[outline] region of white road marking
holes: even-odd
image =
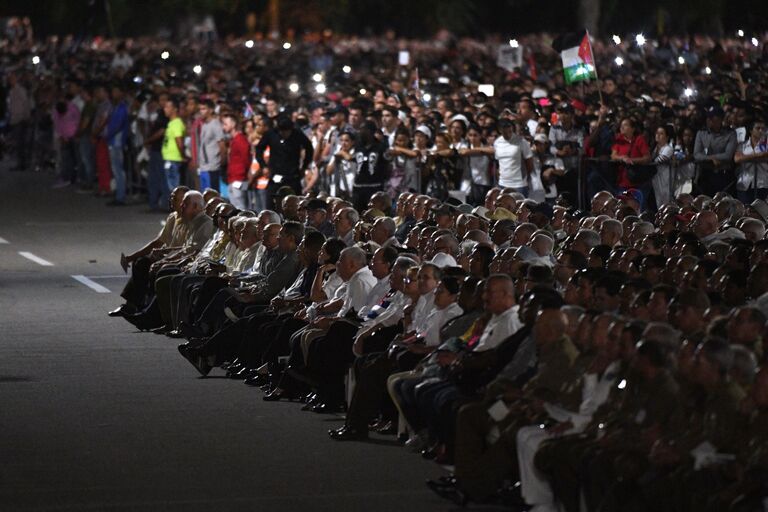
[[[111,279],[122,278],[126,278],[130,277],[126,274],[121,274],[123,275],[105,275],[85,276],[91,279]]]
[[[0,244],[9,244],[9,242],[5,239],[1,237],[0,238]]]
[[[110,290],[94,281],[83,275],[71,275],[72,278],[88,287],[98,293],[111,293]]]
[[[42,266],[53,266],[55,265],[51,262],[41,258],[29,252],[19,251],[19,255]]]

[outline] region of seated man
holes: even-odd
[[[185,225],[181,221],[182,203],[184,196],[189,189],[188,187],[176,187],[171,194],[169,200],[171,210],[163,227],[157,237],[138,250],[126,256],[121,254],[121,265],[126,272],[130,264],[132,271],[131,277],[121,293],[121,295],[127,302],[108,314],[113,317],[122,316],[127,313],[134,313],[143,306],[148,284],[148,274],[149,266],[163,256],[180,249],[183,244],[186,233]]]
[[[181,223],[185,227],[186,235],[182,248],[156,261],[150,265],[147,274],[150,283],[154,284],[155,280],[163,275],[177,274],[182,266],[193,259],[212,237],[214,230],[212,218],[207,214],[202,194],[196,191],[189,191],[184,196],[182,203]],[[141,329],[148,329],[159,326],[159,314],[149,317],[142,312],[134,315],[123,315],[126,319]],[[144,299],[145,304],[150,303],[152,299],[148,296]],[[155,289],[153,285],[151,290],[147,289],[148,295]],[[210,211],[212,216],[215,206]]]
[[[395,358],[392,349],[400,348],[405,354],[412,354],[411,363],[414,367],[420,358],[424,357],[436,348],[440,340],[440,330],[449,320],[462,314],[462,309],[456,302],[460,286],[458,279],[452,276],[443,276],[434,294],[434,309],[428,314],[427,321],[422,323],[413,335],[407,335],[396,339],[390,351],[373,353],[358,358],[355,363],[356,375],[356,384],[344,427],[328,431],[331,438],[339,440],[362,439],[367,438],[369,423],[380,410],[382,399],[386,397],[386,385],[388,377],[397,370],[404,368],[398,364],[403,362],[403,358]]]
[[[284,288],[294,282],[301,269],[297,249],[304,233],[304,228],[300,223],[289,221],[280,228],[278,238],[279,261],[269,274],[258,280],[254,284],[239,288],[228,287],[221,289],[205,307],[198,319],[193,325],[186,326],[182,324],[181,328],[186,330],[185,334],[189,337],[199,337],[211,334],[220,328],[227,319],[236,320],[250,304],[266,307],[275,296]],[[265,230],[265,234],[272,229],[271,225]]]

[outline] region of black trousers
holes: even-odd
[[[355,357],[352,351],[353,339],[360,328],[356,325],[340,319],[334,323],[326,334],[315,340],[309,348],[309,357],[308,374],[318,383],[318,393],[323,401],[327,403],[335,404],[344,403],[344,375]]]
[[[150,267],[153,262],[149,257],[142,257],[134,261],[131,267],[131,276],[121,293],[121,297],[125,299],[127,303],[139,309],[146,305],[147,297],[150,287]]]

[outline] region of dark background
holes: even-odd
[[[487,33],[520,34],[545,31],[558,32],[588,27],[598,34],[623,33],[639,31],[652,35],[667,34],[706,33],[714,35],[730,34],[738,29],[751,32],[765,29],[768,24],[768,2],[764,0],[664,0],[656,2],[625,0],[326,0],[319,1],[290,0],[3,0],[0,4],[0,16],[23,15],[31,17],[37,35],[63,34],[128,36],[165,34],[171,36],[178,35],[201,14],[213,14],[220,34],[244,35],[250,32],[265,32],[277,28],[281,33],[292,28],[298,33],[328,29],[347,34],[380,34],[388,30],[407,37],[428,37],[443,27],[458,35],[482,37]],[[250,14],[250,26],[246,21]]]

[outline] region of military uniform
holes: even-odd
[[[554,401],[560,395],[565,395],[573,389],[581,374],[575,371],[583,368],[574,365],[579,353],[569,338],[565,337],[539,348],[537,374],[524,386],[522,398],[508,406],[498,404],[498,395],[486,395],[482,401],[465,405],[460,409],[457,420],[455,471],[458,487],[470,496],[476,499],[487,497],[497,490],[504,479],[517,474],[516,435],[518,429],[534,421],[528,404],[534,400]],[[489,408],[503,410],[505,406],[511,409],[503,416],[494,412],[495,420],[489,412]],[[499,392],[499,387],[493,387],[493,393]],[[541,416],[542,412],[532,413]]]

